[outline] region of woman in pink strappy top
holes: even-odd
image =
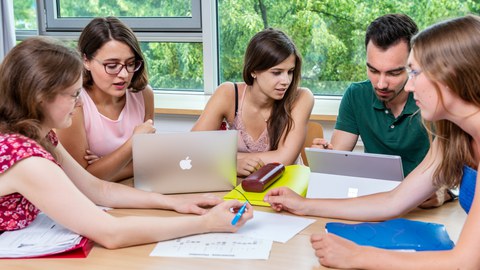
[[[300,152],[305,140],[307,125],[314,102],[313,95],[309,89],[299,87],[302,61],[300,55],[291,39],[281,31],[269,28],[257,33],[250,41],[245,54],[243,73],[244,82],[238,83],[227,82],[220,85],[210,99],[201,115],[192,130],[212,130],[219,129],[225,120],[229,129],[238,130],[238,140],[237,173],[239,177],[247,176],[257,170],[266,163],[279,162],[285,165],[296,164],[301,164]]]
[[[78,43],[79,51],[84,58],[83,89],[80,94],[83,105],[77,108],[72,124],[69,128],[57,131],[60,140],[70,154],[85,168],[91,173],[102,179],[110,181],[116,181],[133,177],[132,152],[132,135],[138,133],[154,133],[155,129],[153,125],[154,110],[153,93],[151,87],[147,85],[147,72],[145,67],[144,58],[137,40],[132,30],[116,18],[110,17],[93,19],[83,30]]]
[[[195,195],[190,196],[166,195],[139,190],[121,184],[103,181],[89,173],[74,160],[57,140],[53,129],[67,128],[71,124],[75,109],[83,103],[79,98],[82,87],[82,75],[83,63],[77,52],[45,37],[35,37],[23,41],[11,50],[0,65],[0,140],[0,233],[7,230],[18,230],[27,227],[41,211],[66,228],[90,239],[107,248],[116,248],[157,242],[189,235],[210,232],[234,232],[253,216],[253,206],[246,205],[247,209],[235,225],[230,224],[236,214],[230,209],[242,207],[242,203],[236,200],[224,201],[215,196]],[[155,208],[168,209],[196,215],[169,217],[147,216],[130,216],[116,217],[101,209],[97,205],[116,208]]]

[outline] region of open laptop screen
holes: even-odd
[[[312,172],[330,174],[370,178],[386,180],[401,181],[404,179],[401,157],[394,155],[388,155],[346,151],[321,149],[315,148],[305,148],[305,152]]]

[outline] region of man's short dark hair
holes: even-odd
[[[415,22],[408,16],[404,14],[388,14],[377,18],[369,25],[366,32],[365,43],[365,48],[371,40],[375,46],[385,50],[392,46],[397,44],[402,41],[407,42],[409,51],[410,51],[410,41],[413,36],[418,32],[418,28]]]

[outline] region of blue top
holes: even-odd
[[[469,210],[470,210],[474,195],[475,195],[475,191],[477,175],[477,171],[465,165],[463,167],[463,174],[460,186],[459,195],[459,200],[460,204],[467,214],[468,214]]]

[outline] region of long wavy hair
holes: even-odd
[[[48,151],[53,154],[53,146],[41,134],[41,124],[45,117],[40,105],[40,101],[53,101],[56,96],[79,80],[82,73],[83,64],[78,52],[63,45],[58,41],[44,37],[33,37],[25,40],[13,48],[4,59],[0,67],[0,133],[19,133],[36,141]]]
[[[293,54],[295,57],[295,67],[292,80],[283,98],[275,101],[270,117],[267,123],[267,127],[269,135],[271,150],[277,149],[283,133],[287,134],[292,128],[294,123],[291,114],[294,103],[299,93],[298,87],[300,82],[302,62],[301,56],[292,40],[283,32],[276,29],[269,28],[255,34],[248,44],[244,59],[243,78],[246,84],[250,86],[253,85],[254,79],[251,74],[256,71],[264,71],[279,64]],[[283,139],[285,142],[286,136]]]
[[[123,43],[130,47],[135,56],[135,60],[142,60],[142,65],[139,70],[134,73],[130,84],[128,87],[133,92],[144,90],[148,83],[148,79],[146,63],[138,41],[133,31],[116,17],[107,17],[103,18],[99,17],[93,19],[83,30],[79,38],[78,45],[78,49],[82,56],[91,61],[95,56],[98,50],[106,43],[112,40],[115,40]],[[83,84],[84,88],[89,89],[93,86],[93,79],[90,71],[84,69],[83,74]]]
[[[444,107],[444,100],[441,94],[438,82],[446,86],[463,100],[480,108],[480,17],[472,15],[447,20],[433,25],[419,33],[412,41],[413,54],[425,74],[432,80],[439,97],[439,103]],[[434,185],[453,187],[458,186],[462,177],[462,168],[464,164],[475,167],[474,154],[471,144],[473,138],[450,120],[440,120],[426,123],[431,133],[435,135],[442,157],[442,161],[434,174]]]

